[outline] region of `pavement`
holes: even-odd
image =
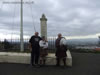
[[[35,67],[31,67],[30,65],[26,64],[21,64],[5,63],[0,63],[0,75],[100,75],[100,54],[88,53],[72,53],[73,61],[73,66],[71,67],[55,67],[54,65],[42,67],[37,68]]]

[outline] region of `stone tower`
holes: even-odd
[[[41,25],[41,36],[45,36],[47,40],[47,19],[43,13],[41,19],[40,17]]]

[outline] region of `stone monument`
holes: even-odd
[[[47,38],[47,17],[46,19],[45,14],[42,14],[42,17],[40,18],[41,24],[41,37],[44,36],[45,36],[46,40]]]

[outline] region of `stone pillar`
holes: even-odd
[[[47,38],[47,19],[43,13],[41,19],[40,17],[41,25],[41,36],[45,36],[46,40]]]

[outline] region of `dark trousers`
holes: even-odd
[[[34,64],[38,64],[40,54],[38,49],[34,50],[36,51],[32,50],[31,55],[31,64],[33,65]]]
[[[57,57],[56,60],[57,61],[56,64],[58,67],[60,64],[61,59],[63,60],[63,63],[65,67],[66,65],[66,58],[60,58]]]

